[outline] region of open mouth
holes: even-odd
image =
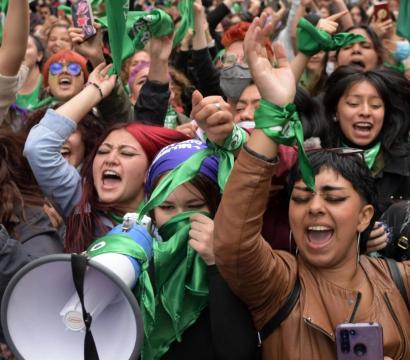
[[[372,131],[373,126],[371,123],[365,122],[360,122],[353,124],[353,126],[354,130],[361,133],[366,134],[370,133],[371,129]]]
[[[102,175],[102,181],[104,186],[106,186],[110,187],[118,185],[121,181],[121,176],[116,172],[112,170],[105,170]]]
[[[332,237],[334,230],[328,226],[324,226],[320,225],[321,226],[309,226],[306,231],[308,241],[310,246],[316,248],[320,248],[324,246],[329,242]]]
[[[358,68],[365,69],[365,67],[366,67],[364,62],[360,60],[354,60],[350,62],[350,65],[360,67]]]
[[[61,88],[66,89],[70,87],[72,83],[72,78],[67,76],[62,76],[61,78],[60,76],[58,83],[60,87]]]

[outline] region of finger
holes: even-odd
[[[369,236],[370,239],[375,239],[385,234],[385,231],[383,227],[379,227],[381,228],[373,229],[371,232]]]
[[[335,21],[339,19],[343,16],[345,15],[350,11],[346,9],[346,10],[340,12],[332,15],[326,18],[328,19],[326,20],[330,20]]]
[[[278,67],[279,68],[287,68],[290,66],[289,63],[286,53],[286,52],[281,42],[276,42],[273,44],[273,48]]]
[[[195,90],[192,94],[192,99],[191,97],[192,104],[192,108],[193,108],[200,103],[203,98],[202,94],[197,90]]]
[[[199,213],[194,213],[190,218],[191,223],[194,222],[196,222],[204,224],[210,224],[214,221],[207,216],[203,214]]]

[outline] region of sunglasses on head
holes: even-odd
[[[59,62],[55,62],[57,63],[52,63],[50,66],[49,71],[51,75],[58,75],[62,73],[65,66],[66,68],[66,72],[71,75],[74,76],[79,76],[82,70],[81,66],[79,64],[75,63],[70,63],[66,65],[64,65]]]
[[[310,149],[306,151],[308,154],[311,153],[322,151],[332,152],[342,156],[347,156],[352,155],[357,156],[364,160],[364,150],[356,148],[342,147],[339,147],[335,148],[326,148]]]

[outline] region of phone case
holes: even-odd
[[[374,7],[374,12],[375,20],[382,21],[388,20],[389,16],[389,6],[387,1],[383,1],[385,2],[380,2],[375,4]]]
[[[383,340],[382,327],[376,323],[358,323],[354,324],[350,323],[346,323],[336,326],[336,335],[337,357],[338,360],[384,360],[383,351]]]
[[[96,34],[96,30],[93,25],[94,20],[91,5],[88,0],[71,0],[72,11],[72,15],[74,26],[82,28],[85,36],[85,40],[95,35]]]

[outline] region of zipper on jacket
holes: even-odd
[[[311,318],[303,318],[304,322],[309,326],[314,329],[317,330],[329,338],[334,342],[335,340],[335,338],[330,334],[317,325],[313,323],[310,319]]]
[[[393,319],[398,329],[402,340],[404,345],[402,353],[400,355],[399,359],[403,359],[404,358],[404,354],[406,354],[407,350],[407,340],[403,330],[400,324],[389,299],[387,293],[384,293],[384,299],[390,312]]]

